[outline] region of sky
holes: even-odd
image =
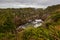
[[[59,4],[60,4],[60,0],[0,0],[0,8],[24,8],[28,7],[39,8],[46,8],[48,6]]]

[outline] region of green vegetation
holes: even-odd
[[[27,28],[22,32],[18,33],[18,39],[19,37],[23,39],[20,40],[59,40],[60,38],[60,31],[57,30],[53,27],[55,26],[50,26],[48,29],[41,26],[42,27],[36,28],[31,27],[33,28]]]
[[[10,10],[10,8],[6,9],[0,9],[0,40],[60,40],[60,5],[52,5],[54,6],[50,6],[43,10],[42,8],[38,9],[32,8],[23,8],[15,9],[11,8]],[[23,25],[24,25],[24,24],[29,22],[29,20],[33,20],[32,21],[36,19],[42,19],[44,21],[43,25],[37,28],[32,27],[34,26],[28,27],[25,29],[21,29],[23,28],[19,29],[21,31],[18,31],[15,29],[19,27],[17,26]]]

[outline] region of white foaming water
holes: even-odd
[[[36,20],[31,23],[33,23],[35,28],[39,27],[40,26],[41,26],[43,21],[40,19],[36,19]]]
[[[25,29],[26,27],[30,27],[27,25],[33,25],[34,28],[36,28],[42,25],[43,21],[40,19],[34,19],[36,20],[29,22],[31,23],[27,23],[24,25],[19,26],[17,29],[18,30],[21,28]]]

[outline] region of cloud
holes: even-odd
[[[16,8],[21,7],[35,7],[40,8],[38,7],[44,8],[51,5],[60,4],[60,0],[0,0],[0,7],[18,7]]]
[[[16,3],[14,4],[10,3],[6,3],[4,4],[0,4],[1,5],[0,8],[8,8],[6,7],[11,8],[22,8],[26,7],[24,8],[28,7],[39,8],[45,8],[45,6],[39,5],[40,6],[36,5],[29,5],[25,4],[27,5],[23,4]]]

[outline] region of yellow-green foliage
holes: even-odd
[[[19,36],[21,37],[18,37],[23,39],[21,40],[60,40],[60,31],[56,30],[55,27],[51,26],[48,28],[48,29],[43,27],[35,28],[31,27],[30,29],[30,27],[25,29],[25,30],[22,31],[24,32],[20,32]],[[23,36],[20,36],[21,35]],[[19,38],[19,40],[20,40],[20,39]]]
[[[15,34],[9,33],[0,33],[0,40],[15,40]]]

